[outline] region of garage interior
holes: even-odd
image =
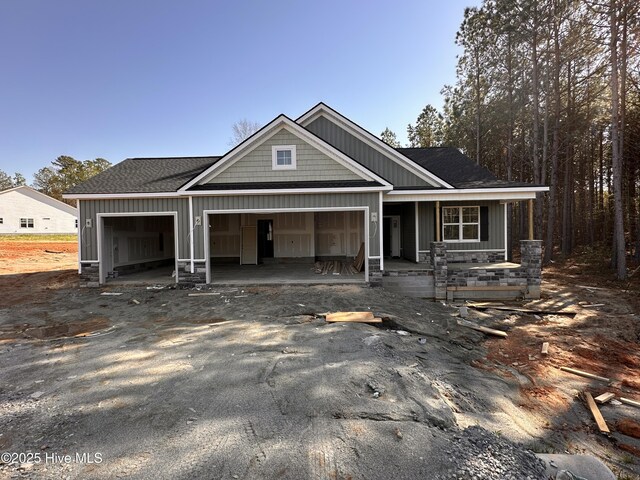
[[[352,263],[365,239],[364,232],[364,215],[362,211],[324,211],[320,212],[298,212],[215,214],[209,215],[209,242],[211,283],[239,283],[251,281],[257,283],[347,283],[364,281],[364,272],[352,273],[345,267]],[[342,266],[339,271],[328,274],[316,273],[321,262],[330,262],[334,265]]]
[[[175,283],[175,229],[173,216],[119,216],[103,218],[102,239],[102,270],[103,282],[118,283],[149,281],[155,283]]]

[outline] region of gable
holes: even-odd
[[[43,211],[50,215],[64,214],[76,216],[77,212],[76,208],[40,192],[28,186],[20,186],[0,192],[0,205],[6,209],[9,204],[14,209],[23,213]]]
[[[453,188],[452,186],[431,172],[416,164],[369,132],[324,104],[320,103],[309,111],[298,118],[297,122],[313,133],[326,141],[390,182],[396,187],[422,187]]]
[[[211,184],[222,184],[288,182],[363,180],[362,176],[354,172],[330,157],[287,129],[283,127],[255,148],[231,164],[206,183]],[[278,146],[295,146],[296,154],[296,168],[284,170],[273,169],[272,158],[272,147]]]

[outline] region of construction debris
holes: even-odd
[[[635,438],[640,439],[640,423],[634,420],[630,419],[623,419],[616,422],[615,426],[617,431],[625,435]]]
[[[203,292],[201,293],[189,293],[188,295],[189,297],[208,296],[220,295],[220,292]]]
[[[337,313],[326,314],[326,322],[347,322],[370,323],[382,323],[382,318],[376,318],[372,312],[335,312]]]
[[[621,398],[618,399],[623,403],[628,405],[633,406],[640,408],[640,402],[636,401],[621,397]]]
[[[489,309],[505,311],[510,311],[523,313],[536,314],[547,314],[560,315],[575,316],[577,312],[569,311],[547,310],[537,309],[533,309],[518,307],[507,306],[495,304],[487,303],[469,303],[468,306],[475,309],[484,310]]]
[[[116,292],[103,292],[99,295],[104,296],[118,296],[122,295],[122,293]]]
[[[609,378],[603,377],[586,372],[579,370],[567,367],[560,367],[560,370],[564,371],[580,376],[609,383],[612,381]]]
[[[543,342],[541,350],[541,354],[546,355],[548,355],[549,346],[549,342]]]
[[[139,303],[141,302],[134,298],[130,301],[133,303],[137,305],[141,304]]]
[[[593,397],[589,392],[585,392],[584,395],[589,409],[601,433],[611,433],[602,415],[594,401]]]
[[[607,392],[595,397],[595,401],[599,404],[604,404],[608,402],[615,397],[615,393]]]
[[[365,246],[364,241],[361,245],[357,255],[355,259],[354,258],[353,266],[358,272],[362,271],[362,270],[364,263],[365,257],[364,259],[365,253],[364,248]]]
[[[508,335],[505,331],[497,330],[482,326],[476,324],[465,320],[458,320],[457,322],[459,325],[467,327],[484,333],[506,338]]]
[[[313,269],[316,274],[326,275],[330,274],[335,275],[354,275],[358,273],[358,270],[351,264],[336,260],[330,261],[319,261],[315,262]]]

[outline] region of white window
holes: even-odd
[[[272,166],[273,170],[296,170],[296,145],[289,145],[287,146],[272,146]]]
[[[21,218],[20,221],[20,228],[34,228],[34,219],[32,218]]]
[[[462,206],[460,207],[443,207],[442,211],[443,225],[443,240],[447,242],[480,241],[480,207],[475,207]]]

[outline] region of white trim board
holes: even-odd
[[[110,217],[125,217],[164,216],[173,216],[174,226],[174,268],[176,273],[175,278],[175,283],[177,284],[179,280],[179,271],[178,267],[179,249],[178,222],[178,211],[166,211],[164,212],[135,212],[101,213],[96,213],[96,220],[97,248],[99,272],[99,284],[103,286],[103,273],[102,250],[102,235],[103,219]]]
[[[423,180],[432,185],[448,188],[454,188],[454,187],[424,168],[409,159],[355,123],[325,104],[321,102],[295,121],[305,127],[319,117],[324,116],[331,121],[347,131],[370,147],[389,158],[402,167]]]
[[[209,240],[209,219],[210,215],[221,214],[232,214],[236,213],[243,214],[251,213],[258,214],[284,213],[334,211],[362,211],[363,215],[365,246],[365,258],[374,258],[369,256],[369,206],[356,206],[354,207],[322,207],[314,208],[310,207],[302,208],[277,208],[255,209],[229,209],[209,210],[205,209],[202,213],[204,217],[203,221],[206,276],[206,283],[211,284],[211,270],[210,265],[211,261]],[[365,281],[369,282],[369,262],[364,262],[365,268]]]
[[[346,193],[377,192],[390,191],[392,187],[379,186],[381,187],[350,187],[328,188],[307,188],[285,189],[257,189],[235,190],[198,190],[190,191],[189,194],[193,196],[220,196],[243,195],[258,195],[263,194],[267,195],[290,194],[305,194],[341,192]]]
[[[427,192],[423,191],[392,191],[387,193],[385,197],[385,202],[403,202],[424,201],[428,202],[441,201],[467,201],[498,200],[508,200],[513,201],[535,199],[537,191],[547,191],[528,189],[524,190],[504,189],[477,189],[475,190],[469,190],[431,191]],[[548,188],[546,187],[536,187],[539,188]]]
[[[184,192],[195,185],[207,183],[283,129],[304,141],[365,180],[372,181],[377,181],[383,185],[393,187],[387,181],[370,170],[361,165],[331,145],[310,132],[284,115],[279,115],[274,120],[226,154],[213,165],[181,187],[177,192]]]
[[[184,198],[184,195],[174,191],[175,192],[162,192],[140,193],[111,193],[103,194],[105,193],[97,194],[64,194],[62,198],[73,199],[87,199],[91,200],[98,199],[119,199],[142,198]]]

